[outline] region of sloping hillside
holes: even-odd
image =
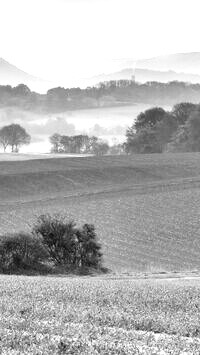
[[[200,154],[146,155],[129,157],[79,158],[51,159],[0,163],[0,233],[28,228],[39,214],[48,212],[53,213],[59,212],[64,213],[82,223],[87,222],[94,223],[103,246],[105,264],[112,269],[119,271],[131,270],[154,271],[177,270],[188,270],[200,268],[200,247],[199,238],[200,228],[199,224],[200,216],[199,202],[200,198]]]
[[[192,74],[188,72],[184,72],[176,71],[170,69],[166,70],[146,69],[145,66],[145,60],[141,68],[126,68],[120,71],[107,74],[103,74],[88,80],[88,85],[95,85],[101,82],[115,80],[130,80],[134,77],[135,81],[142,83],[156,81],[156,82],[165,83],[173,81],[176,81],[192,83],[200,83],[200,75],[196,74]],[[150,66],[147,60],[147,67]],[[167,68],[167,63],[166,66]],[[156,64],[155,67],[156,69]]]
[[[189,52],[187,53],[176,53],[167,55],[159,56],[147,59],[142,59],[137,61],[136,63],[136,67],[139,68],[147,69],[152,70],[159,70],[164,71],[173,70],[179,72],[191,73],[200,74],[200,52]]]
[[[23,201],[61,197],[84,194],[108,191],[114,191],[130,189],[134,189],[141,185],[145,187],[149,184],[162,183],[166,184],[171,183],[171,180],[178,179],[184,180],[193,177],[200,177],[200,172],[199,155],[198,154],[174,155],[162,155],[122,156],[104,157],[100,158],[94,157],[37,159],[30,161],[0,161],[0,199],[1,203],[11,201]],[[182,159],[178,160],[179,156]]]

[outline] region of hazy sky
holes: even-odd
[[[46,79],[58,79],[70,77],[86,77],[99,73],[118,69],[118,59],[127,58],[143,58],[163,54],[194,51],[200,51],[200,42],[199,38],[200,28],[199,14],[200,10],[200,0],[195,0],[0,0],[0,56],[24,70],[30,73]]]

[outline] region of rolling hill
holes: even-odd
[[[135,67],[137,68],[153,70],[165,71],[172,70],[178,72],[191,73],[200,75],[200,52],[190,52],[188,53],[178,53],[167,55],[159,56],[147,59],[141,59],[136,61]]]
[[[135,69],[131,68],[126,68],[120,71],[108,74],[103,74],[90,79],[88,82],[88,85],[94,85],[100,82],[115,80],[132,80],[133,74],[136,82],[144,83],[150,81],[155,81],[165,83],[172,81],[188,82],[193,83],[200,83],[200,75],[196,74],[187,73],[181,72],[177,72],[173,70],[167,70],[163,71],[159,70],[154,70],[143,68],[136,68]]]
[[[120,70],[112,73],[108,73],[99,75],[88,80],[88,85],[94,85],[101,82],[112,80],[116,80],[125,79],[130,80],[133,74],[135,77],[135,81],[143,83],[149,81],[167,82],[174,81],[178,81],[196,83],[200,83],[200,52],[192,52],[190,53],[178,53],[167,55],[159,56],[151,58],[135,60],[136,59],[130,59],[118,60]]]
[[[73,83],[77,87],[85,88],[88,86],[93,86],[101,82],[113,80],[127,79],[131,79],[132,75],[135,75],[135,79],[139,82],[156,81],[160,82],[179,81],[195,83],[200,83],[200,52],[195,52],[193,53],[180,53],[144,59],[121,59],[117,60],[118,64],[119,70],[108,73],[104,73],[88,78],[81,78]],[[52,87],[61,86],[70,86],[66,83],[57,83],[39,78],[33,76],[16,67],[15,65],[11,64],[2,58],[0,58],[0,85],[8,85],[15,86],[21,83],[23,83],[30,87],[31,90],[37,91],[43,93]],[[113,68],[117,66],[114,60],[113,64]]]
[[[34,90],[40,92],[45,92],[55,84],[53,82],[49,82],[31,75],[18,68],[12,64],[11,64],[2,58],[0,58],[0,85],[6,85],[17,86],[17,85],[22,83],[26,85],[32,89],[30,90]]]
[[[130,156],[72,158],[48,159],[25,161],[0,161],[0,233],[19,230],[26,230],[39,214],[46,213],[64,213],[81,223],[88,222],[95,224],[103,248],[105,265],[115,271],[174,271],[199,269],[200,263],[199,222],[200,212],[199,208],[200,190],[200,153],[179,154]]]

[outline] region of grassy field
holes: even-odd
[[[52,213],[59,212],[64,213],[81,223],[87,222],[95,224],[103,249],[105,265],[115,272],[159,272],[187,270],[199,270],[200,262],[200,244],[199,240],[200,228],[200,210],[199,206],[200,198],[200,153],[188,154],[137,155],[132,157],[127,156],[95,158],[97,157],[37,159],[26,161],[0,161],[0,233],[19,230],[28,230],[30,225],[39,214],[48,212]]]
[[[200,347],[200,298],[199,281],[192,280],[167,280],[114,280],[107,278],[70,278],[7,276],[0,276],[0,292],[1,296],[0,309],[1,316],[0,323],[0,354],[13,355],[33,354],[50,355],[71,354],[91,355],[102,354],[106,355],[117,354],[124,355],[128,354],[163,355],[198,355]]]

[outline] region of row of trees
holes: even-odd
[[[200,104],[196,104],[185,102],[184,103],[176,104],[171,111],[165,111],[163,108],[155,107],[139,114],[136,120],[133,124],[127,131],[126,135],[127,139],[125,145],[125,149],[127,153],[159,153],[169,151],[173,152],[180,151],[178,152],[200,151]]]
[[[55,134],[50,137],[50,142],[52,145],[52,153],[71,153],[80,154],[82,153],[99,155],[97,156],[108,154],[121,154],[123,151],[123,147],[119,144],[117,144],[112,147],[110,147],[108,143],[94,136],[90,137],[87,135],[78,135],[70,136]]]
[[[2,127],[0,130],[0,144],[1,145],[5,153],[8,147],[10,147],[12,152],[18,152],[20,147],[20,146],[29,144],[31,140],[31,136],[27,133],[25,129],[18,124],[13,124]]]
[[[143,84],[135,82],[131,80],[111,80],[113,81],[102,82],[95,86],[83,89],[79,88],[67,88],[59,87],[48,90],[46,94],[41,94],[31,91],[26,85],[22,84],[15,87],[8,86],[0,86],[0,107],[16,107],[32,111],[53,113],[54,112],[61,112],[68,109],[89,108],[107,106],[111,106],[126,103],[152,103],[160,105],[168,105],[187,100],[194,102],[199,102],[200,92],[200,84],[191,84],[175,81],[167,83],[149,82]]]
[[[72,153],[79,154],[83,153],[88,154],[103,155],[108,154],[121,154],[125,151],[123,145],[117,144],[111,147],[110,147],[108,143],[94,136],[90,137],[87,135],[78,135],[70,136],[55,134],[50,137],[50,142],[52,145],[51,151],[54,153],[65,153],[67,154]],[[25,129],[18,124],[10,124],[12,125],[5,126],[0,129],[0,145],[3,149],[5,153],[8,148],[10,148],[11,152],[18,152],[20,147],[23,145],[26,145],[30,143],[31,139],[30,135],[26,131]]]
[[[138,115],[136,120],[126,133],[126,140],[125,144],[116,144],[110,148],[108,143],[94,136],[90,137],[87,135],[78,135],[70,136],[55,134],[50,137],[50,141],[52,146],[52,152],[57,153],[93,154],[98,155],[132,153],[160,153],[166,151],[200,151],[200,104],[196,104],[188,102],[183,102],[174,106],[171,111],[166,111],[160,107],[155,107],[142,112]],[[0,144],[5,152],[9,146],[12,152],[18,152],[21,146],[30,143],[31,138],[24,128],[17,124],[11,124],[0,129]]]
[[[48,269],[48,265],[50,265],[49,271],[51,271],[58,266],[64,267],[64,270],[79,270],[85,268],[93,268],[97,269],[101,268],[102,257],[101,246],[97,240],[97,237],[94,225],[90,224],[85,224],[81,227],[77,227],[75,222],[59,215],[47,215],[41,215],[37,220],[30,233],[21,232],[12,234],[7,234],[0,237],[0,269],[4,272],[26,269],[39,271]]]

